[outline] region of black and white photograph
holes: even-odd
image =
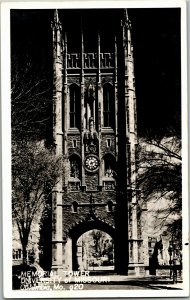
[[[117,6],[110,3],[85,6],[85,2],[80,5],[30,3],[5,4],[2,8],[2,23],[9,35],[2,34],[5,42],[2,46],[2,99],[3,171],[4,188],[3,193],[4,288],[6,297],[24,298],[116,297],[147,297],[188,296],[189,265],[187,165],[187,119],[186,54],[185,31],[186,25],[185,12],[185,0],[172,5],[159,5],[159,0],[150,6],[132,4],[126,1]],[[6,22],[9,26],[4,25],[5,15],[10,16]]]

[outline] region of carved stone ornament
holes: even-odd
[[[89,120],[89,131],[87,131],[84,133],[84,137],[85,151],[87,153],[97,153],[98,145],[98,134],[94,128],[94,121],[92,117]]]

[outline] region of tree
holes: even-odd
[[[53,116],[52,111],[53,104],[52,89],[53,82],[52,77],[52,72],[49,71],[47,61],[41,58],[39,54],[37,60],[29,51],[23,52],[22,48],[18,49],[21,51],[16,51],[12,44],[11,59],[11,118],[12,140],[12,200],[13,220],[17,225],[23,250],[23,262],[26,262],[26,251],[32,223],[36,221],[40,224],[39,216],[44,214],[51,202],[47,200],[55,183],[59,176],[59,168],[60,158],[55,156],[53,149],[45,149],[44,144],[38,141],[45,140],[46,146],[52,143],[52,120]]]
[[[171,235],[175,234],[175,235],[179,242],[181,241],[182,214],[182,193],[181,170],[181,164],[182,160],[181,153],[181,141],[177,134],[169,137],[142,139],[139,145],[138,175],[138,184],[144,195],[144,201],[150,201],[154,202],[152,211],[155,217],[157,226],[167,228],[167,233]]]
[[[107,255],[109,262],[112,260],[113,260],[113,242],[111,238],[107,233],[100,230],[93,230],[89,232],[88,241],[88,246],[91,252],[91,254],[93,257],[100,258],[105,255]]]
[[[13,221],[16,222],[18,229],[23,252],[23,264],[26,264],[27,254],[27,245],[32,223],[36,221],[39,221],[40,215],[43,211],[44,207],[48,205],[47,199],[51,193],[53,188],[59,180],[61,159],[55,155],[54,150],[45,148],[42,142],[31,141],[27,142],[23,141],[19,142],[12,144],[12,207]]]

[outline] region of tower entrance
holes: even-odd
[[[71,259],[72,263],[72,270],[89,271],[105,271],[115,271],[115,229],[107,223],[100,220],[92,214],[91,215],[90,220],[87,220],[77,225],[70,231],[69,235],[72,242],[72,255]]]

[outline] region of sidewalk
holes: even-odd
[[[166,276],[153,276],[151,275],[135,277],[137,276],[129,276],[112,275],[110,276],[111,282],[120,282],[133,283],[138,282],[140,285],[140,283],[144,284],[143,283],[147,285],[147,284],[153,287],[154,286],[162,288],[171,289],[183,289],[183,283],[181,279],[179,277],[177,283],[175,283],[174,285],[173,280]]]

